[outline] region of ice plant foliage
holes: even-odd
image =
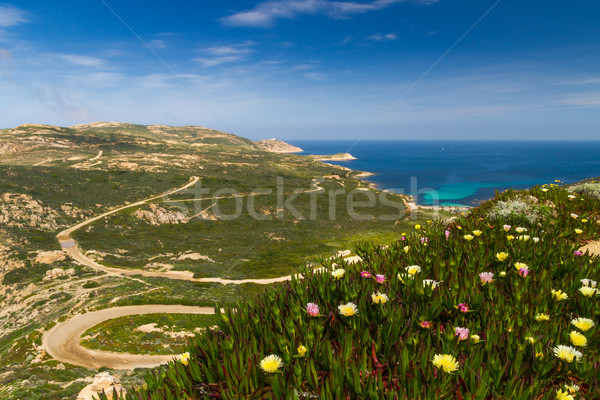
[[[577,250],[587,241],[600,239],[600,199],[582,193],[572,202],[567,191],[555,184],[523,191],[510,190],[456,218],[424,223],[383,247],[363,242],[352,249],[362,260],[344,266],[344,273],[302,273],[287,281],[266,288],[252,300],[215,307],[219,328],[194,337],[185,351],[190,353],[187,368],[182,358],[149,375],[144,386],[130,391],[126,400],[153,399],[282,399],[305,398],[338,399],[515,399],[599,399],[598,370],[600,363],[600,331],[596,328],[600,315],[596,280],[600,277],[600,258]],[[523,210],[543,209],[534,220],[517,209],[492,219],[489,212],[500,202],[535,204]],[[333,260],[323,260],[323,271],[340,269]],[[581,386],[581,390],[566,387],[564,383]]]

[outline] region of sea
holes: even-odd
[[[600,177],[600,141],[572,142],[562,141],[361,141],[353,147],[355,141],[289,141],[288,142],[303,149],[303,154],[320,154],[351,153],[357,160],[326,162],[375,174],[365,179],[374,183],[381,189],[413,195],[419,205],[473,206],[493,197],[496,191],[502,191],[510,188],[521,189],[554,182],[571,183],[594,177]]]

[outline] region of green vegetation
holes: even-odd
[[[128,395],[127,399],[241,399],[361,398],[378,399],[555,399],[568,383],[580,386],[576,398],[591,399],[600,397],[597,366],[600,361],[599,295],[594,282],[581,280],[599,278],[600,259],[576,251],[585,240],[600,238],[600,200],[583,195],[571,199],[565,189],[536,187],[526,192],[509,191],[449,223],[429,222],[387,248],[363,242],[355,250],[365,261],[349,265],[342,260],[324,261],[325,272],[313,274],[305,270],[307,278],[269,288],[254,301],[240,303],[220,314],[222,328],[196,337],[187,348],[189,360],[172,362],[149,375],[143,388]],[[553,202],[557,215],[547,215],[533,223],[523,223],[521,215],[511,214],[490,221],[488,214],[499,202],[512,202],[526,194],[543,202]],[[315,303],[320,309],[317,316],[309,316],[307,303]],[[271,354],[280,357],[282,363],[262,361]],[[586,317],[596,324],[595,328],[575,321]],[[346,271],[337,278],[331,273],[335,267]],[[377,283],[375,274],[385,275],[385,282]],[[306,353],[298,351],[299,346],[306,346]],[[354,304],[358,313],[351,316]]]
[[[220,320],[216,315],[177,314],[146,314],[116,318],[100,324],[86,331],[82,337],[90,337],[82,341],[82,346],[93,349],[141,354],[174,354],[181,353],[190,336],[178,333],[185,333],[192,336],[218,324]],[[140,327],[149,324],[156,324],[145,331],[135,330]]]

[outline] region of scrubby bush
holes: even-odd
[[[582,194],[600,199],[600,182],[585,182],[573,186],[568,189],[569,191]]]

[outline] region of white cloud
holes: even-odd
[[[367,37],[367,39],[377,41],[390,41],[395,40],[397,39],[397,35],[395,33],[391,33],[383,34],[378,33]]]
[[[196,58],[193,60],[205,67],[211,67],[227,63],[235,62],[244,59],[244,56],[253,52],[253,48],[249,48],[254,45],[254,42],[245,42],[243,43],[227,46],[215,46],[204,49],[204,52],[209,56]]]
[[[6,28],[18,25],[22,23],[28,22],[25,16],[25,12],[17,8],[7,4],[0,4],[0,27]]]
[[[239,56],[221,56],[223,57],[203,58],[195,58],[194,61],[198,62],[203,66],[207,67],[211,67],[226,63],[229,63],[241,60],[243,58]]]
[[[42,84],[35,93],[35,97],[42,103],[45,108],[66,118],[74,120],[93,120],[93,114],[85,104],[76,104],[64,90],[54,86]]]
[[[87,67],[98,68],[104,67],[106,65],[106,61],[100,58],[82,55],[70,54],[56,54],[55,56],[60,59],[70,64],[77,66]]]
[[[591,93],[580,93],[571,95],[562,99],[557,102],[569,106],[583,108],[600,108],[600,92],[593,92]]]
[[[300,15],[306,15],[323,14],[333,18],[347,18],[353,15],[367,12],[380,10],[397,3],[412,1],[413,3],[430,4],[440,0],[376,0],[366,3],[362,3],[350,1],[306,0],[269,0],[258,4],[252,10],[242,11],[221,19],[224,24],[232,26],[265,27],[271,27],[277,20],[284,19],[293,19]]]
[[[303,77],[307,78],[308,79],[320,81],[325,80],[327,76],[324,74],[317,72],[311,72],[303,75]]]
[[[167,47],[166,42],[163,40],[156,39],[158,40],[153,40],[148,43],[150,46],[151,47],[157,49],[163,49]]]

